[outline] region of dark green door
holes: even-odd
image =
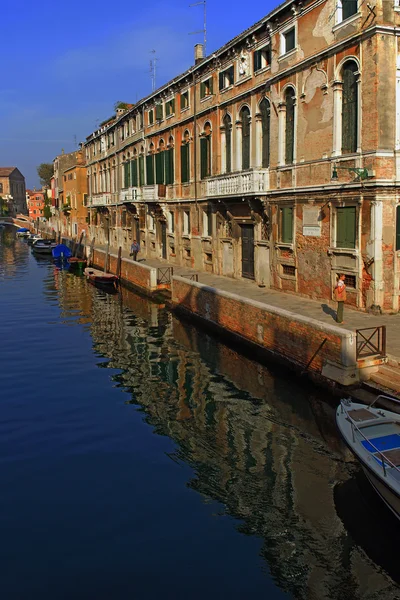
[[[241,225],[242,253],[242,276],[247,278],[254,279],[254,225]]]
[[[165,221],[161,221],[161,231],[162,251],[162,257],[163,259],[167,259],[167,232],[166,223]]]

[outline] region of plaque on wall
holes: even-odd
[[[318,226],[303,226],[303,235],[305,236],[309,236],[320,237],[321,235],[321,228]]]
[[[320,216],[320,212],[319,208],[307,206],[303,206],[303,235],[306,236],[320,237],[321,235]]]

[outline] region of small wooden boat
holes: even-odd
[[[27,238],[27,240],[28,244],[32,244],[36,241],[44,239],[45,238],[42,238],[41,234],[37,234],[31,233]]]
[[[85,268],[87,264],[87,260],[84,258],[72,257],[68,258],[68,263],[70,264],[71,268],[75,268],[81,270]]]
[[[111,285],[116,286],[118,282],[118,276],[108,273],[89,267],[85,268],[84,273],[90,283],[94,284],[103,285]]]
[[[336,422],[344,441],[360,463],[364,473],[375,490],[394,514],[400,519],[400,415],[391,411],[372,407],[380,398],[396,402],[400,402],[387,396],[379,395],[370,406],[353,402],[349,399],[342,400],[336,412]]]

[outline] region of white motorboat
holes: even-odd
[[[41,234],[39,234],[31,233],[27,239],[28,244],[32,244],[36,242],[37,241],[44,239],[45,238],[42,238]]]
[[[57,242],[55,242],[51,240],[39,239],[32,244],[32,251],[39,254],[47,254],[51,255],[52,253],[53,248],[57,247]]]
[[[342,400],[336,412],[336,422],[343,439],[360,463],[365,474],[377,493],[396,516],[400,519],[400,415],[391,411],[374,407],[375,403],[381,399],[400,402],[387,396],[379,395],[370,406],[354,402],[350,399]]]

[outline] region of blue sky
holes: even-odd
[[[203,6],[189,7],[190,0],[161,0],[150,2],[111,2],[103,0],[69,0],[67,4],[46,0],[2,0],[1,40],[2,74],[0,86],[0,166],[17,166],[25,176],[27,187],[39,186],[35,167],[42,162],[51,162],[63,147],[66,153],[75,150],[75,142],[82,141],[96,128],[96,124],[113,114],[113,105],[117,100],[134,102],[151,92],[151,80],[149,71],[150,51],[154,49],[158,58],[157,88],[192,65],[194,44],[202,41],[202,34],[188,35],[203,27]],[[247,5],[237,1],[207,0],[207,55],[215,50],[267,14],[280,2],[251,3]]]

